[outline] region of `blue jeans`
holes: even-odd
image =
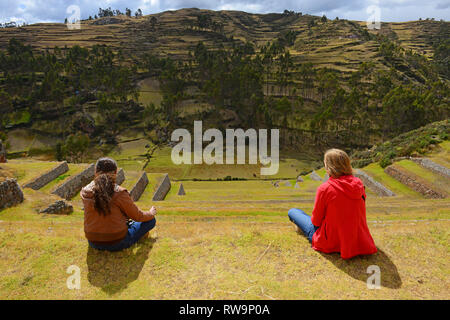
[[[156,223],[156,219],[155,218],[151,220],[146,222],[134,222],[134,221],[130,224],[128,228],[128,232],[126,236],[123,240],[116,244],[110,245],[98,245],[93,243],[89,241],[89,245],[93,248],[98,250],[117,251],[123,250],[130,247],[134,244],[148,232],[155,227]]]
[[[289,210],[288,215],[290,220],[299,227],[310,242],[312,242],[312,238],[315,232],[319,227],[314,226],[311,221],[311,217],[302,210],[294,208]]]

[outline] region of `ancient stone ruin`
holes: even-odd
[[[164,200],[171,187],[171,183],[168,174],[165,174],[161,182],[157,188],[153,196],[152,201],[160,201]]]
[[[417,192],[422,194],[426,198],[436,198],[434,199],[442,198],[446,198],[446,195],[437,190],[434,190],[432,187],[421,181],[418,181],[418,178],[410,175],[402,170],[393,165],[387,167],[384,171],[391,176],[405,185],[409,187]]]
[[[0,141],[0,163],[5,163],[7,162],[6,155],[6,149],[1,139]]]
[[[149,182],[147,174],[144,172],[136,183],[132,188],[130,192],[130,194],[131,198],[135,201],[138,201],[142,195],[146,188]]]
[[[73,206],[65,201],[63,200],[59,200],[52,204],[48,207],[45,209],[40,211],[39,213],[52,214],[71,214],[73,211]]]
[[[304,182],[304,180],[301,176],[300,174],[297,178],[296,182]]]
[[[296,189],[300,188],[300,186],[298,182],[297,182],[294,187]]]
[[[311,180],[316,181],[322,181],[322,177],[321,179],[320,176],[314,171],[311,172],[309,176]]]
[[[24,196],[22,191],[19,185],[15,179],[6,179],[4,182],[0,183],[0,210],[14,206],[19,204],[24,201]]]
[[[124,22],[120,19],[112,17],[103,17],[105,18],[101,18],[91,23],[94,25],[101,25],[118,24],[122,23]]]
[[[429,159],[425,158],[417,158],[411,157],[411,160],[417,163],[423,167],[434,172],[435,173],[447,178],[450,178],[450,169],[435,162]]]
[[[61,185],[56,188],[52,193],[64,199],[69,200],[75,196],[81,189],[92,181],[94,177],[95,173],[95,164],[92,164],[82,172],[72,177]]]
[[[116,179],[116,183],[117,185],[121,185],[125,180],[125,174],[123,169],[119,169],[119,171],[117,173]]]
[[[365,186],[369,188],[378,195],[381,196],[389,196],[387,197],[395,196],[395,193],[390,190],[363,171],[359,169],[355,169],[357,170],[354,170],[354,176],[360,178],[363,183]]]
[[[64,162],[57,165],[57,166],[38,177],[32,181],[31,181],[23,186],[25,188],[30,188],[34,190],[38,190],[40,189],[61,175],[69,171],[69,168],[67,162]]]
[[[292,187],[292,183],[291,185],[290,181],[285,181],[285,186],[290,187]]]
[[[328,181],[329,177],[328,173],[326,173],[323,179],[324,182]]]
[[[180,184],[180,186],[177,194],[178,196],[182,196],[186,195],[183,185],[184,184]]]

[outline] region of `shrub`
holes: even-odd
[[[392,160],[386,157],[382,159],[379,163],[380,165],[383,169],[392,164]]]

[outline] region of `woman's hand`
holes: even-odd
[[[157,210],[153,205],[152,207],[149,212],[150,212],[151,215],[154,216],[157,214]]]

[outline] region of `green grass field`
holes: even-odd
[[[72,200],[74,211],[71,215],[56,216],[37,213],[59,197],[48,194],[55,186],[82,170],[85,165],[70,165],[70,171],[38,191],[24,188],[25,200],[21,205],[0,211],[0,299],[290,299],[448,299],[450,262],[447,258],[449,250],[450,210],[449,199],[426,199],[386,174],[378,164],[372,164],[362,169],[397,194],[393,197],[378,197],[368,190],[367,207],[367,221],[379,252],[373,256],[342,260],[338,254],[322,254],[311,249],[308,240],[296,233],[286,214],[291,207],[298,207],[311,214],[316,190],[321,183],[304,176],[299,188],[294,188],[295,179],[281,180],[280,187],[275,188],[272,183],[277,180],[216,181],[172,180],[172,187],[165,201],[152,202],[151,197],[162,176],[154,170],[173,167],[167,165],[167,158],[157,156],[147,168],[150,183],[137,205],[145,210],[154,205],[158,208],[157,226],[148,239],[120,253],[98,252],[89,248],[83,234],[83,205],[78,195]],[[53,167],[55,163],[18,159],[0,165],[0,177],[17,177],[21,183]],[[121,152],[116,151],[126,176],[123,186],[130,189],[138,179],[142,168],[133,158],[140,155],[143,143],[138,141],[123,142]],[[375,291],[367,288],[367,267],[375,264],[381,269],[381,288]],[[81,290],[69,290],[66,285],[68,266],[79,266],[81,278]],[[408,160],[395,163],[433,183],[435,175]],[[448,144],[444,143],[428,156],[437,162],[443,163],[448,160]],[[186,192],[186,196],[178,196],[177,191],[182,182]],[[315,170],[323,178],[325,169]],[[189,175],[197,171],[186,166]],[[205,169],[205,177],[212,174]],[[236,168],[236,172],[246,172]]]

